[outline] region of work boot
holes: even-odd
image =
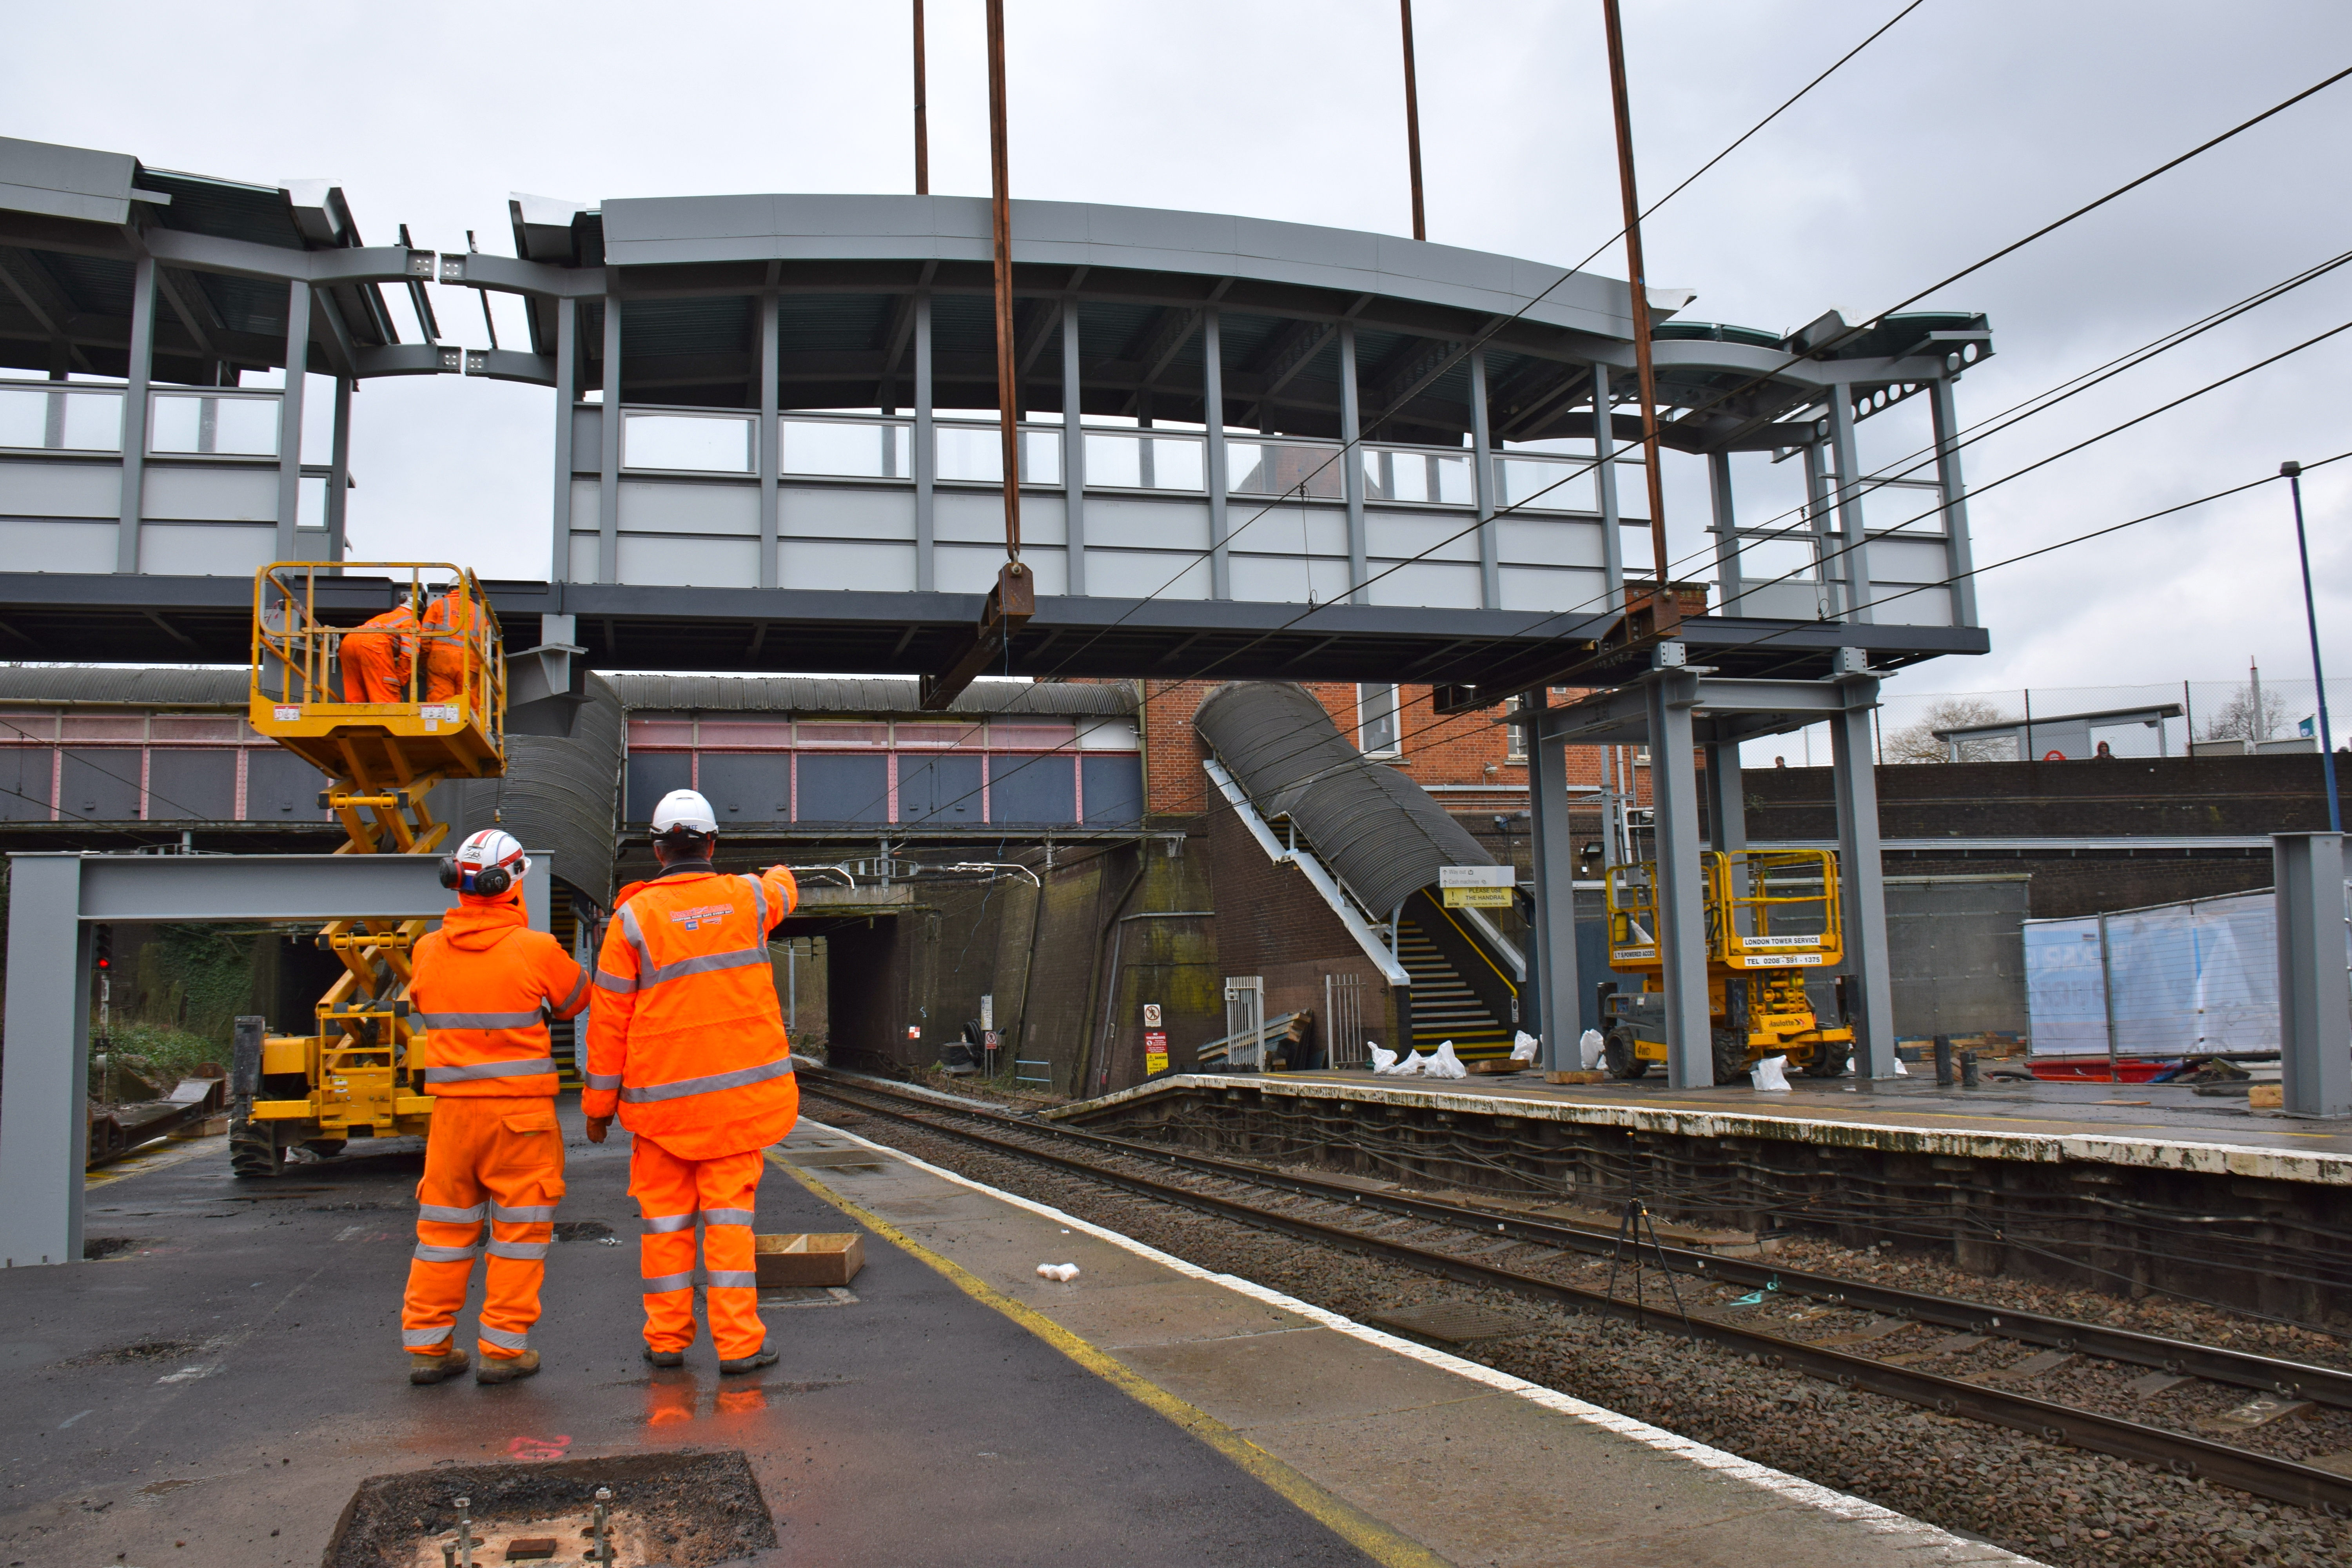
[[[730,1360],[720,1360],[718,1370],[723,1374],[749,1373],[774,1364],[779,1359],[779,1352],[764,1345],[751,1355]]]
[[[432,1384],[463,1373],[468,1366],[468,1356],[466,1351],[452,1344],[439,1351],[412,1352],[409,1357],[409,1380],[413,1384],[423,1385]]]
[[[643,1349],[643,1359],[656,1368],[677,1368],[682,1366],[684,1360],[684,1352],[674,1350],[659,1350],[646,1344]]]
[[[541,1361],[537,1351],[528,1349],[510,1358],[485,1356],[476,1373],[477,1384],[495,1384],[507,1383],[534,1374],[540,1370]]]

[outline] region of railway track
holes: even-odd
[[[1520,1215],[1353,1186],[1209,1155],[1055,1126],[830,1071],[803,1073],[802,1091],[984,1150],[1047,1166],[1146,1196],[1574,1311],[1620,1315],[1654,1331],[1702,1339],[1834,1384],[2127,1459],[2339,1517],[2352,1515],[2352,1478],[2258,1451],[1757,1328],[1709,1310],[1577,1287],[1429,1245],[1436,1238],[1382,1236],[1363,1223],[1367,1214],[1439,1228],[1462,1241],[1494,1239],[1589,1255],[1612,1255],[1617,1243],[1609,1234]],[[2001,1339],[2252,1391],[2261,1395],[2352,1410],[2352,1372],[1868,1283],[1644,1243],[1641,1251],[1692,1281],[1735,1287],[1953,1330],[1956,1334]],[[1294,1206],[1274,1208],[1240,1194],[1251,1189],[1286,1194]],[[1210,1186],[1164,1179],[1136,1165],[1203,1179]]]

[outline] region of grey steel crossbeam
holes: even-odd
[[[1717,720],[1715,744],[1729,738],[1727,729],[1747,733],[1771,733],[1777,728],[1794,728],[1847,710],[1849,697],[1839,684],[1823,681],[1723,678],[1689,670],[1667,678],[1676,688],[1669,697],[1676,706],[1694,710],[1694,718]],[[1600,744],[1640,737],[1647,721],[1648,700],[1641,691],[1628,688],[1598,694],[1549,712],[1539,724],[1539,738],[1549,742]],[[1731,715],[1801,716],[1787,726],[1723,724]]]
[[[310,251],[156,227],[142,236],[150,252],[161,262],[191,269],[270,280],[305,280],[316,286],[350,283],[396,282],[431,276],[435,252],[399,246]]]

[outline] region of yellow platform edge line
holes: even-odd
[[[940,1273],[969,1296],[1002,1314],[1082,1367],[1202,1441],[1384,1568],[1455,1568],[1452,1562],[1328,1491],[1309,1478],[1210,1415],[1148,1380],[1099,1349],[1023,1302],[1007,1296],[951,1260],[926,1247],[889,1222],[864,1209],[771,1149],[765,1157],[816,1196]]]

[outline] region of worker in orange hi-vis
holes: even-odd
[[[417,617],[410,607],[406,604],[372,618],[340,637],[339,658],[343,678],[343,700],[348,703],[390,704],[412,701],[408,689],[415,650]]]
[[[457,699],[465,688],[473,658],[470,642],[481,625],[484,610],[467,593],[462,584],[455,584],[434,598],[425,613],[424,626],[430,630],[445,630],[461,635],[425,637],[425,701],[444,704]]]
[[[558,1079],[547,1020],[574,1017],[589,1001],[589,977],[552,936],[529,928],[521,887],[531,864],[511,835],[489,828],[474,834],[440,866],[443,883],[459,892],[458,906],[415,948],[411,1018],[425,1031],[415,1057],[435,1102],[418,1198],[417,1236],[401,1318],[412,1384],[434,1384],[466,1371],[467,1353],[454,1343],[456,1318],[465,1302],[485,1218],[491,1226],[478,1336],[479,1384],[501,1384],[535,1373],[541,1363],[527,1336],[541,1313],[540,1295],[556,1206],[565,1192],[563,1142],[554,1112]]]
[[[718,830],[709,802],[689,789],[665,796],[651,823],[659,875],[625,891],[607,929],[597,965],[583,1106],[590,1140],[602,1142],[615,1113],[633,1136],[630,1190],[641,1207],[646,1360],[675,1368],[696,1339],[693,1302],[697,1217],[701,1218],[706,1311],[722,1373],[751,1372],[776,1362],[757,1309],[753,1224],[764,1150],[788,1134],[797,1119],[797,1089],[767,945],[770,933],[799,901],[795,879],[780,865],[755,876],[718,875],[711,863]]]

